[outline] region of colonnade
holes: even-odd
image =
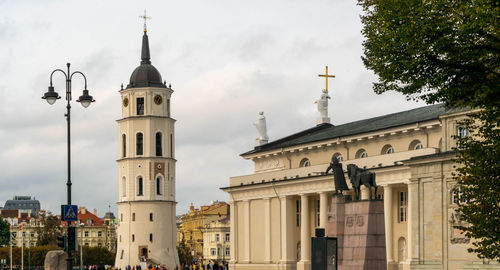
[[[322,192],[298,194],[279,197],[280,205],[280,254],[279,264],[296,264],[298,270],[311,268],[311,237],[313,236],[311,220],[311,198],[319,199],[319,228],[327,228],[329,199],[333,192],[323,191]],[[230,213],[231,217],[231,258],[230,263],[279,263],[271,259],[271,221],[272,217],[271,208],[271,197],[256,200],[264,200],[263,215],[256,217],[250,216],[250,200],[241,200],[236,202],[242,204],[240,214],[235,206],[235,201],[231,201]],[[407,261],[418,260],[418,243],[419,239],[418,220],[418,184],[410,183],[407,187]],[[393,223],[397,218],[399,213],[393,213],[394,203],[399,203],[394,201],[394,185],[382,185],[384,196],[384,208],[386,247],[386,257],[388,263],[397,261],[394,255]],[[264,253],[264,261],[252,262],[250,241],[252,240],[250,224],[252,218],[264,219],[264,241],[263,245]],[[296,254],[292,252],[296,243],[291,236],[295,227],[294,219],[290,215],[294,211],[297,195],[300,199],[301,204],[300,219],[300,260],[297,262]],[[368,199],[368,190],[362,188],[361,199]],[[238,225],[238,220],[244,221]],[[243,236],[241,240],[237,238]]]

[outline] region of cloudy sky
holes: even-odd
[[[72,112],[72,147],[73,203],[97,209],[101,217],[110,203],[112,211],[116,213],[118,181],[116,160],[118,156],[118,137],[116,120],[120,118],[120,84],[127,84],[130,74],[139,63],[143,22],[138,18],[146,8],[152,19],[148,23],[152,62],[175,91],[172,100],[172,116],[176,119],[177,195],[177,214],[185,213],[192,202],[197,207],[213,200],[228,200],[228,195],[218,189],[228,185],[230,176],[250,174],[253,162],[244,160],[238,155],[251,149],[258,134],[252,124],[257,118],[259,111],[264,111],[267,118],[268,136],[273,140],[313,126],[319,114],[314,103],[320,96],[325,80],[317,77],[327,64],[336,78],[330,81],[330,115],[334,125],[425,105],[406,101],[404,97],[396,93],[375,95],[370,84],[377,78],[363,66],[361,59],[363,38],[361,34],[360,9],[353,0],[275,1],[194,0],[190,1],[38,1],[0,0],[0,90],[2,101],[0,114],[0,205],[15,195],[31,195],[40,200],[43,208],[56,212],[66,199],[66,130],[64,99],[51,106],[40,98],[47,89],[50,72],[71,62],[73,70],[80,70],[87,76],[90,93],[98,101],[85,110],[74,101]],[[80,95],[83,88],[82,78],[76,77],[73,83],[74,96]],[[64,81],[61,75],[54,75],[55,91],[64,92]]]

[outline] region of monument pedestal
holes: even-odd
[[[340,195],[334,195],[328,216],[328,222],[326,228],[326,235],[330,237],[337,237],[338,241],[338,270],[386,269],[387,265],[386,260],[385,237],[384,208],[382,200],[372,200],[346,201],[344,196]]]

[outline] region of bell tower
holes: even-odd
[[[173,90],[163,82],[159,71],[151,64],[148,35],[145,28],[142,40],[141,60],[140,64],[132,73],[129,84],[120,90],[122,114],[121,119],[117,120],[119,133],[118,181],[119,191],[118,208],[117,251],[115,267],[123,269],[128,265],[133,266],[143,263],[166,265],[168,269],[175,269],[179,262],[176,246],[176,229],[175,216],[176,212],[175,189],[175,137],[174,128],[175,120],[171,117],[170,102]]]

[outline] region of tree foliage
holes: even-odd
[[[8,245],[9,243],[10,226],[9,223],[0,216],[0,247]]]
[[[186,244],[184,240],[183,240],[178,244],[177,248],[179,259],[181,265],[189,264],[192,262],[193,258],[191,254],[191,249]]]
[[[42,226],[38,226],[36,230],[37,230],[38,238],[37,245],[40,246],[53,245],[57,245],[57,236],[60,236],[62,233],[62,229],[58,217],[53,215],[50,212],[46,215],[40,216]]]
[[[499,106],[498,89],[500,82],[500,6],[498,1],[492,0],[462,1],[437,0],[431,1],[390,1],[358,0],[364,11],[361,19],[364,26],[362,32],[366,38],[364,42],[364,55],[362,59],[366,67],[374,71],[380,79],[374,85],[374,92],[379,93],[394,90],[402,93],[411,99],[422,99],[430,103],[441,102],[453,106],[488,107]]]
[[[469,248],[469,252],[476,252],[480,258],[495,259],[500,259],[500,136],[500,130],[497,125],[500,118],[500,112],[491,112],[481,111],[461,123],[469,128],[470,136],[458,138],[458,157],[456,161],[459,163],[455,177],[458,181],[461,198],[458,203],[460,216],[468,225],[460,227],[465,233],[467,237],[478,239],[472,242],[473,247]]]
[[[462,227],[467,237],[474,238],[470,252],[476,252],[479,258],[495,259],[500,260],[500,165],[500,130],[500,2],[494,0],[458,1],[441,0],[427,1],[409,1],[357,0],[364,10],[361,19],[364,25],[362,31],[365,37],[363,61],[366,67],[374,71],[379,78],[378,82],[374,83],[374,91],[379,94],[388,91],[396,91],[402,93],[409,99],[420,99],[429,103],[442,102],[449,107],[457,107],[477,109],[463,124],[470,132],[471,136],[458,138],[457,159],[457,171],[454,177],[460,187],[464,201],[459,203],[458,212],[467,225]]]

